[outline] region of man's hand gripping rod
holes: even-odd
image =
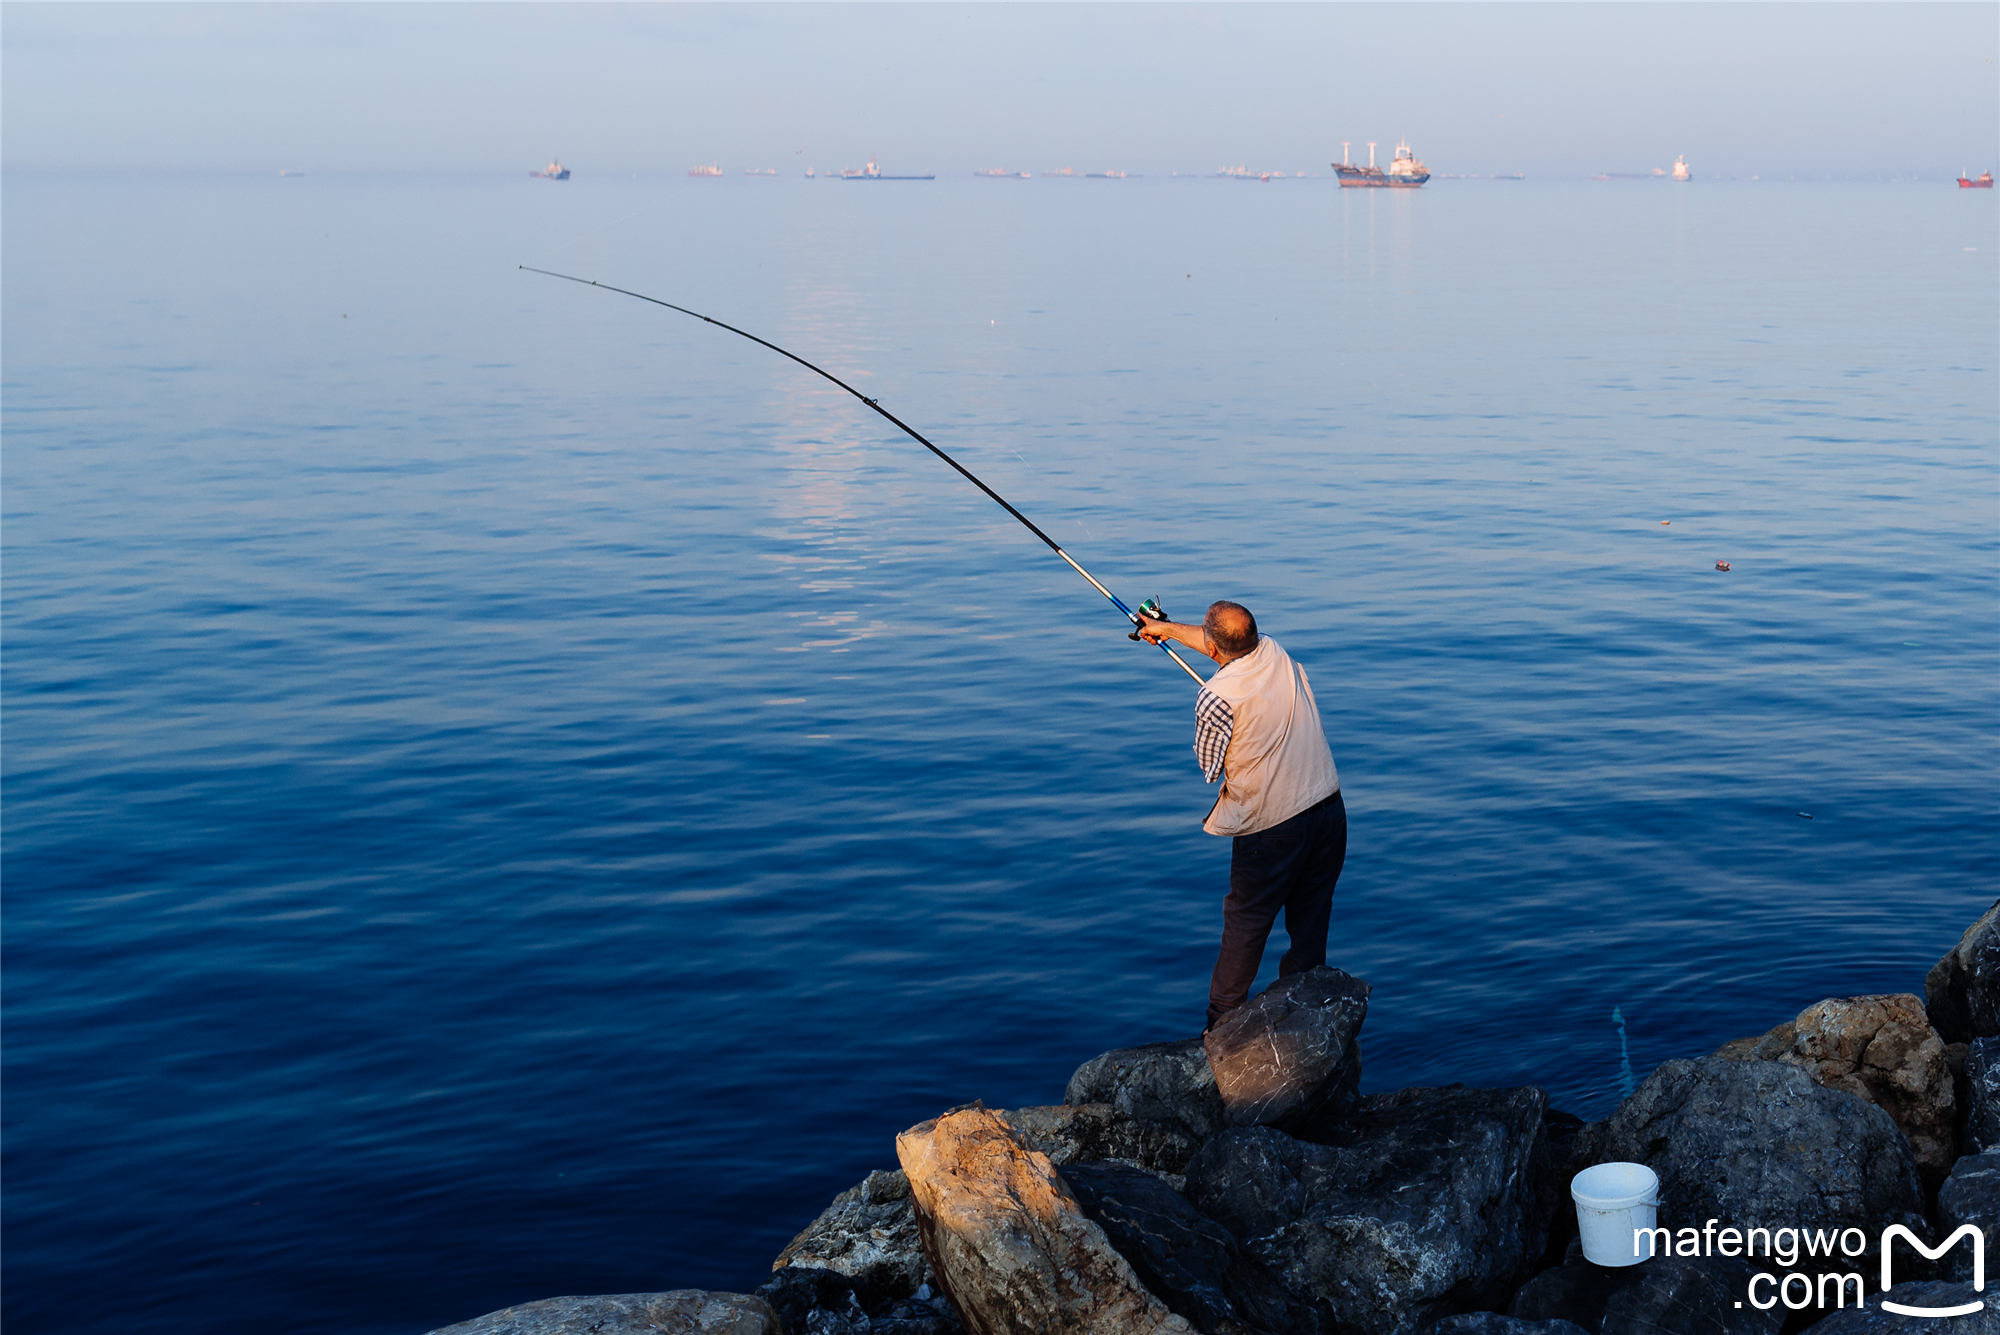
[[[821,368],[768,341],[713,318],[643,294],[585,279],[522,265],[521,269],[622,294],[697,318],[762,345],[826,379],[859,400],[942,459],[1025,526],[1116,607],[1137,627],[1144,625],[1145,619],[1126,605],[1079,564],[1063,548],[989,486],[937,446],[868,397]],[[1198,685],[1205,681],[1170,645],[1160,641],[1158,645]],[[1149,601],[1141,607],[1150,619],[1165,620],[1156,603]],[[1136,630],[1129,638],[1139,640]]]

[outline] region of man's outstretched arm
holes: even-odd
[[[1149,643],[1156,644],[1169,639],[1185,645],[1219,662],[1219,655],[1203,626],[1183,624],[1143,617],[1137,628],[1138,634]]]

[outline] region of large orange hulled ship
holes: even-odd
[[[1993,176],[1991,171],[1987,171],[1977,178],[1972,178],[1962,175],[1957,179],[1957,185],[1961,188],[1984,188],[1991,189],[1993,185]]]

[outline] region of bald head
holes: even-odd
[[[1257,647],[1259,637],[1254,616],[1242,605],[1227,601],[1217,601],[1208,608],[1203,621],[1204,631],[1220,652],[1225,662],[1249,653]]]

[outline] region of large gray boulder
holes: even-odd
[[[1293,1299],[1274,1275],[1248,1254],[1229,1231],[1199,1212],[1158,1175],[1121,1163],[1071,1164],[1062,1173],[1088,1217],[1098,1223],[1147,1288],[1206,1335],[1312,1335],[1318,1328],[1310,1311]]]
[[[1937,1237],[1941,1242],[1963,1225],[1972,1224],[1980,1228],[1986,1241],[2000,1242],[2000,1150],[1961,1157],[1937,1195]],[[1973,1255],[1963,1243],[1951,1250],[1942,1261],[1942,1278],[1950,1280],[1970,1280]],[[1994,1254],[1988,1263],[2000,1263],[2000,1253]]]
[[[1111,1160],[1127,1161],[1157,1172],[1179,1175],[1200,1144],[1200,1139],[1179,1126],[1128,1116],[1105,1102],[1032,1107],[1000,1111],[1024,1146],[1047,1155],[1056,1166]]]
[[[1820,1087],[1799,1067],[1776,1061],[1736,1061],[1711,1057],[1664,1062],[1609,1118],[1583,1132],[1579,1162],[1629,1161],[1650,1165],[1660,1178],[1660,1225],[1699,1228],[1711,1217],[1737,1227],[1860,1228],[1873,1237],[1897,1222],[1924,1236],[1923,1196],[1910,1146],[1887,1112],[1850,1094]]]
[[[1433,1328],[1432,1335],[1590,1335],[1584,1329],[1566,1320],[1531,1321],[1492,1312],[1480,1312],[1449,1317]]]
[[[1267,1125],[1299,1135],[1343,1115],[1356,1096],[1361,1066],[1357,1037],[1367,1014],[1369,984],[1338,969],[1321,966],[1283,978],[1217,1022],[1203,1041],[1229,1126]]]
[[[1783,1308],[1761,1311],[1744,1301],[1751,1273],[1747,1266],[1718,1257],[1687,1259],[1660,1256],[1631,1266],[1612,1268],[1597,1266],[1584,1259],[1580,1247],[1573,1244],[1562,1266],[1536,1275],[1516,1293],[1508,1313],[1528,1321],[1570,1321],[1592,1335],[1774,1335],[1782,1329]]]
[[[1996,903],[1965,931],[1958,944],[1929,970],[1926,979],[1926,1003],[1932,1025],[1948,1044],[2000,1034],[2000,901]]]
[[[1965,1076],[1966,1106],[1963,1111],[1964,1151],[1968,1154],[1980,1154],[2000,1147],[2000,1035],[1973,1039],[1966,1049]]]
[[[1201,1036],[1187,1039],[1115,1050],[1083,1063],[1071,1077],[1063,1099],[1067,1105],[1106,1104],[1127,1117],[1180,1129],[1198,1144],[1228,1124]]]
[[[1838,1309],[1811,1327],[1812,1335],[2000,1335],[2000,1305],[1996,1305],[1994,1292],[1990,1285],[1984,1293],[1975,1293],[1968,1282],[1933,1281],[1898,1284],[1886,1293],[1870,1295],[1870,1306]],[[1880,1305],[1884,1300],[1904,1306],[1944,1309],[1981,1302],[1981,1311],[1963,1316],[1945,1318],[1913,1317],[1885,1311]]]
[[[898,1157],[909,1180],[927,1260],[973,1335],[1194,1335],[1194,1328],[1145,1288],[1099,1226],[1085,1215],[1048,1156],[1025,1147],[1007,1121],[992,1110],[968,1107],[920,1124],[897,1136]]]
[[[430,1335],[785,1335],[776,1312],[760,1298],[740,1294],[687,1289],[659,1293],[561,1297],[522,1304],[433,1331]]]
[[[1501,1306],[1542,1254],[1552,1207],[1536,1169],[1542,1150],[1546,1096],[1540,1089],[1482,1090],[1457,1086],[1367,1097],[1318,1145],[1267,1127],[1235,1127],[1210,1140],[1189,1165],[1186,1194],[1196,1207],[1231,1230],[1300,1300],[1326,1306],[1345,1335],[1407,1335],[1449,1314]]]
[[[865,1305],[874,1300],[906,1297],[933,1280],[923,1256],[920,1236],[906,1176],[900,1170],[871,1172],[863,1182],[843,1192],[781,1252],[772,1265],[773,1272],[792,1267],[829,1270],[846,1277]]]

